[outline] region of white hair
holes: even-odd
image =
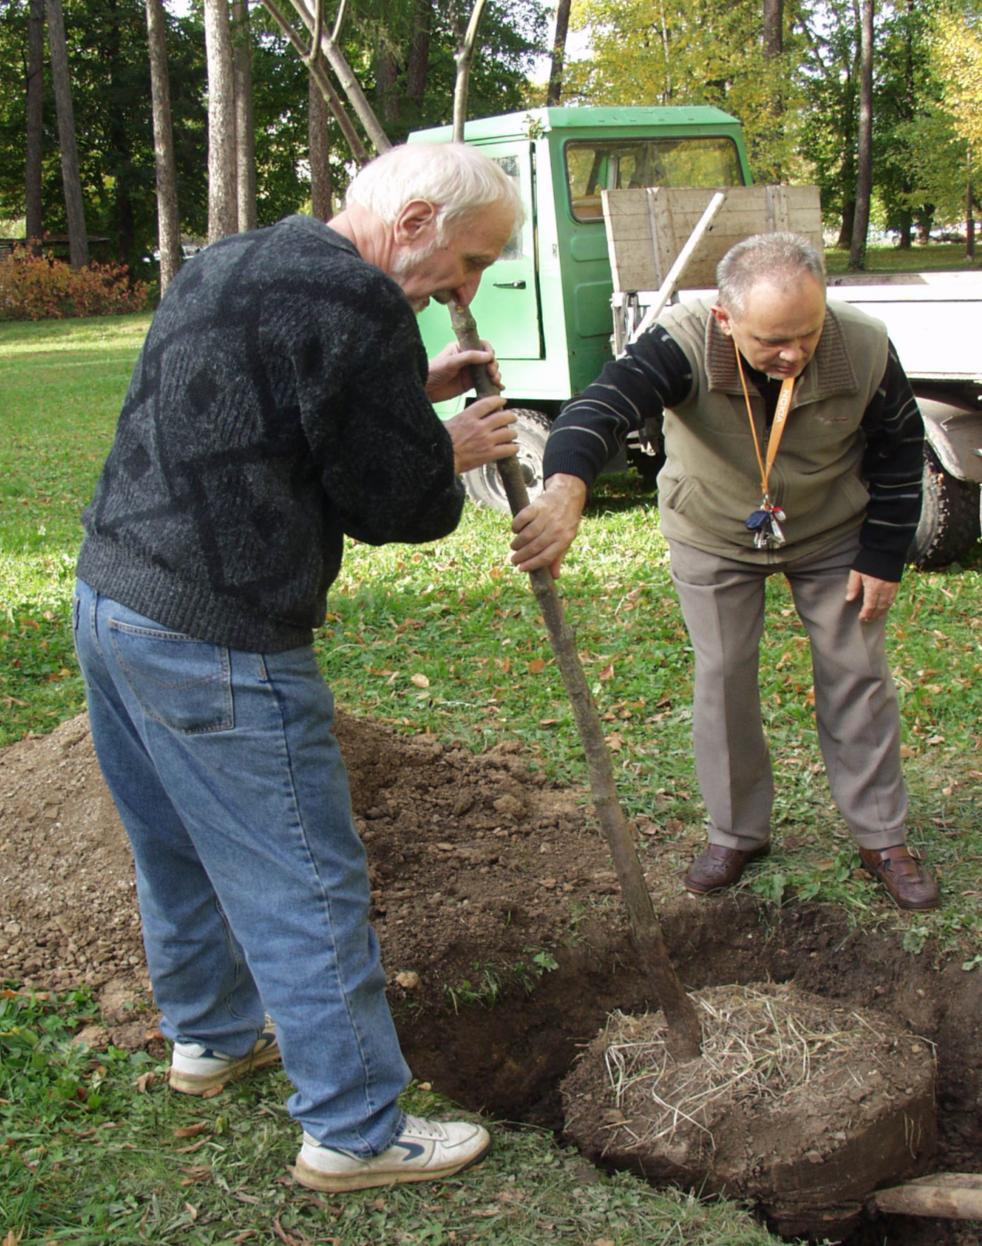
[[[806,237],[788,232],[754,234],[734,245],[721,259],[716,270],[719,304],[734,310],[741,310],[749,291],[759,282],[765,281],[787,287],[806,273],[825,287],[824,259],[821,253]]]
[[[425,200],[437,209],[437,238],[442,242],[447,226],[465,215],[495,203],[501,203],[513,209],[516,225],[520,224],[524,214],[516,186],[500,166],[474,148],[461,143],[423,144],[398,145],[363,167],[351,182],[346,193],[346,206],[356,204],[369,210],[388,225],[394,223],[403,207],[413,200]]]

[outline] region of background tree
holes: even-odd
[[[51,67],[57,115],[62,178],[69,245],[69,257],[72,267],[78,268],[88,263],[89,256],[88,239],[80,175],[64,19],[61,0],[46,0],[46,9]]]
[[[316,218],[327,221],[333,214],[333,181],[330,160],[329,113],[320,89],[311,76],[308,88],[308,122],[311,212]]]
[[[180,267],[182,257],[176,174],[164,14],[162,0],[146,0],[146,8],[152,103],[157,198],[158,242],[160,257],[160,293],[164,293],[169,283]]]
[[[546,106],[554,106],[560,103],[562,95],[563,73],[571,7],[571,0],[559,0],[556,12],[549,76],[546,98]]]
[[[43,232],[42,175],[44,68],[44,0],[30,0],[28,19],[28,51],[26,73],[25,219],[27,239],[39,239]]]
[[[208,92],[208,241],[213,242],[238,230],[236,125],[233,60],[228,0],[204,0],[204,21]]]
[[[854,271],[864,268],[870,214],[872,187],[873,82],[874,0],[860,0],[861,37],[860,42],[860,81],[857,144],[857,176],[853,231],[850,245],[849,268]]]
[[[982,6],[975,2],[959,7],[946,7],[939,15],[933,31],[932,54],[944,84],[944,109],[963,152],[967,255],[974,257],[975,251],[974,210],[977,205],[976,192],[982,178]]]
[[[800,171],[794,160],[795,125],[775,123],[773,100],[776,94],[794,119],[799,94],[791,71],[798,57],[798,39],[791,43],[785,56],[765,66],[762,4],[725,0],[621,0],[584,0],[572,9],[572,26],[590,31],[590,55],[566,62],[563,88],[567,102],[602,104],[713,104],[731,113],[743,122],[755,178],[768,181],[775,168]]]
[[[255,228],[257,220],[252,58],[252,40],[247,0],[232,0],[232,47],[235,114],[236,160],[237,224],[240,232]]]

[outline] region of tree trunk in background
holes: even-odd
[[[63,11],[61,0],[46,0],[50,55],[58,124],[62,174],[69,242],[69,254],[71,266],[76,269],[85,266],[89,260],[88,241],[80,177],[68,63]]]
[[[232,45],[227,0],[204,0],[204,18],[208,87],[208,241],[212,242],[237,232],[238,216],[237,189],[236,123]]]
[[[158,245],[160,256],[160,291],[162,296],[180,267],[182,260],[177,192],[176,166],[174,150],[164,12],[162,0],[145,0],[151,80],[158,226]]]
[[[872,183],[873,49],[874,0],[860,0],[861,31],[860,48],[860,87],[857,158],[856,203],[848,266],[850,270],[864,270],[869,220]]]
[[[329,110],[321,92],[311,76],[308,80],[308,135],[311,184],[311,210],[315,218],[326,221],[333,215],[332,192],[333,188],[329,156],[329,132],[328,128]]]
[[[776,131],[781,127],[785,105],[782,78],[783,32],[783,0],[763,0],[762,19],[762,47],[767,77],[765,85],[768,101],[768,110]],[[784,178],[780,159],[776,151],[766,175],[769,182],[780,183]]]
[[[244,232],[255,228],[257,219],[255,150],[252,77],[252,43],[247,0],[232,0],[233,28],[233,61],[236,131],[237,193],[237,222],[239,231]]]
[[[25,198],[26,234],[28,241],[39,239],[43,232],[43,218],[41,176],[43,127],[44,0],[31,0],[28,22],[28,57],[26,71],[26,131]]]
[[[843,203],[840,229],[836,244],[837,248],[843,250],[851,250],[856,205],[854,197],[850,196]]]
[[[546,106],[558,106],[561,100],[564,63],[571,4],[571,0],[559,0],[557,10],[552,52],[550,73],[546,97]]]
[[[382,35],[376,52],[375,63],[376,98],[378,111],[381,120],[389,132],[397,129],[400,118],[400,95],[398,87],[398,67],[395,56]]]
[[[762,43],[765,60],[771,60],[781,56],[783,52],[783,0],[763,0],[763,32]]]
[[[966,258],[974,260],[976,251],[975,242],[975,223],[974,210],[975,200],[973,184],[970,176],[966,188]]]
[[[136,247],[136,216],[133,198],[136,185],[136,175],[132,153],[133,147],[131,125],[123,109],[109,107],[107,131],[111,164],[105,171],[110,175],[113,207],[114,257],[125,262],[132,272],[143,258]],[[106,90],[110,101],[123,94],[122,83],[129,69],[121,46],[122,26],[123,17],[119,0],[105,0],[104,7],[107,16],[106,35],[101,50],[107,73]]]
[[[433,0],[417,0],[414,16],[413,33],[407,64],[406,79],[406,95],[418,114],[423,102],[429,70],[429,55],[432,31]]]

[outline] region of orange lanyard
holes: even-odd
[[[768,490],[769,475],[780,445],[791,404],[796,377],[788,377],[783,380],[767,446],[766,463],[762,455],[739,351],[734,342],[738,371],[742,388],[761,479],[762,507],[769,510],[771,506]]]

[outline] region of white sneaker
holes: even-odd
[[[491,1137],[482,1126],[466,1122],[437,1122],[407,1115],[402,1131],[388,1149],[374,1157],[362,1158],[345,1151],[323,1146],[305,1132],[293,1173],[299,1184],[319,1191],[338,1192],[443,1178],[459,1172],[482,1159],[491,1147]]]
[[[275,1034],[272,1030],[265,1030],[250,1052],[241,1057],[231,1056],[194,1043],[174,1043],[169,1083],[172,1090],[193,1095],[202,1095],[211,1090],[219,1090],[228,1082],[244,1076],[254,1070],[279,1062],[281,1058]]]

